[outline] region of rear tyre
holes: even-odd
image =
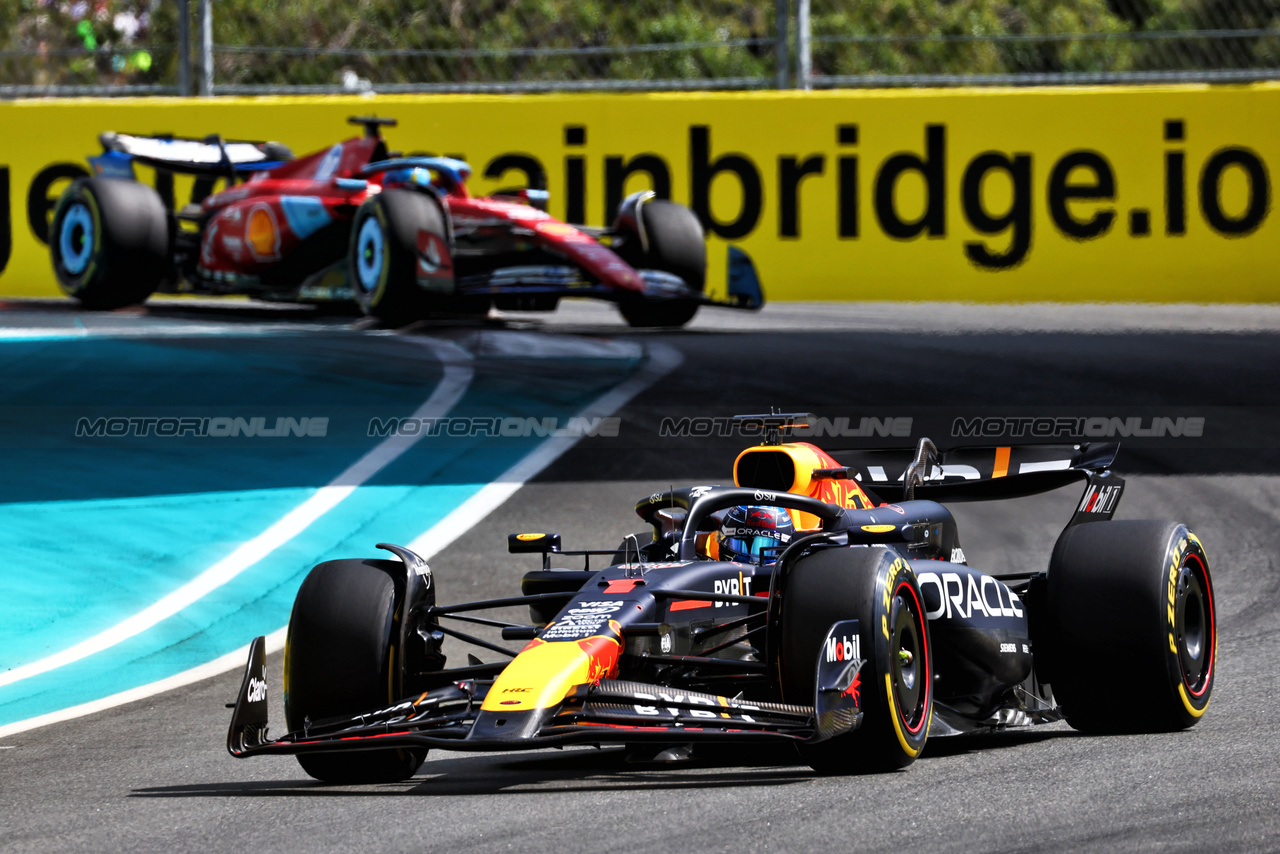
[[[399,326],[424,318],[453,290],[446,223],[440,206],[427,195],[407,190],[388,190],[374,196],[361,205],[353,221],[349,254],[349,278],[355,300],[364,312],[388,325]],[[419,284],[419,240],[425,241],[429,251],[423,258],[423,271],[434,285],[435,293]]]
[[[134,181],[108,178],[81,178],[72,183],[57,202],[48,240],[56,276],[62,290],[88,308],[104,311],[142,303],[172,271],[169,219],[159,194],[152,188]]]
[[[858,619],[861,653],[866,658],[859,675],[862,722],[857,730],[800,749],[803,757],[819,774],[847,774],[889,771],[910,765],[920,754],[926,744],[932,713],[932,659],[925,608],[914,573],[906,562],[890,550],[877,548],[821,550],[796,562],[783,591],[780,658],[784,702],[811,705],[815,702],[816,670],[823,641],[834,622]]]
[[[1208,562],[1199,540],[1182,524],[1157,521],[1092,522],[1067,529],[1054,548],[1047,583],[1049,670],[1045,675],[1070,726],[1087,733],[1173,731],[1194,725],[1208,707],[1215,675],[1216,617]]]
[[[395,669],[399,660],[396,574],[403,571],[402,565],[391,560],[332,560],[313,567],[297,594],[289,623],[284,659],[284,695],[287,724],[291,731],[301,730],[307,722],[386,708],[396,700],[399,687]],[[405,779],[413,775],[425,759],[426,749],[394,749],[297,756],[302,768],[312,777],[330,783],[386,782]]]
[[[699,293],[705,291],[706,253],[705,237],[701,224],[691,210],[680,204],[656,199],[640,206],[638,215],[642,217],[648,243],[648,252],[642,246],[638,235],[626,235],[617,246],[617,253],[634,268],[659,270],[677,275],[691,288]],[[680,327],[690,322],[697,312],[700,303],[690,300],[653,300],[635,296],[618,303],[620,312],[632,327]]]

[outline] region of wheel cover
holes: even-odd
[[[363,222],[358,233],[356,244],[356,287],[366,293],[373,293],[379,286],[385,264],[385,244],[381,225],[375,216],[369,216]]]
[[[84,272],[92,255],[96,237],[92,213],[83,201],[75,201],[67,210],[62,220],[58,240],[58,245],[61,265],[69,275],[78,276]]]

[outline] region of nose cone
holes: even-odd
[[[579,640],[549,642],[536,638],[504,669],[487,695],[482,706],[483,711],[513,712],[556,707],[572,689],[584,684],[590,684],[615,674],[621,648],[618,640],[604,635],[597,635]]]
[[[533,640],[503,671],[487,694],[468,738],[472,740],[491,738],[507,740],[533,737],[566,696],[580,686],[616,676],[621,644],[615,637],[595,635],[584,639],[560,641]]]

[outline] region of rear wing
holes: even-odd
[[[273,142],[225,141],[217,135],[200,140],[185,138],[166,138],[106,132],[98,137],[105,153],[89,159],[96,173],[103,176],[133,178],[132,161],[160,169],[183,174],[229,176],[272,168],[294,158],[291,151],[284,144]]]
[[[1120,443],[1085,443],[1069,445],[1035,445],[957,448],[939,452],[930,440],[922,439],[916,449],[833,451],[829,453],[846,468],[829,473],[835,478],[851,477],[884,501],[923,499],[945,502],[1011,499],[1050,491],[1079,482],[1088,484],[1072,522],[1110,519],[1119,503],[1125,480],[1109,471],[1118,451]]]

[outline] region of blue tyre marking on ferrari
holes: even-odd
[[[362,224],[358,235],[356,249],[356,261],[358,286],[367,293],[375,291],[379,284],[385,262],[385,248],[381,225],[376,217],[370,215]]]
[[[71,205],[63,219],[59,236],[59,249],[63,267],[69,275],[77,276],[84,272],[91,256],[96,237],[93,228],[93,218],[87,206],[80,200]],[[77,234],[80,239],[77,246]]]

